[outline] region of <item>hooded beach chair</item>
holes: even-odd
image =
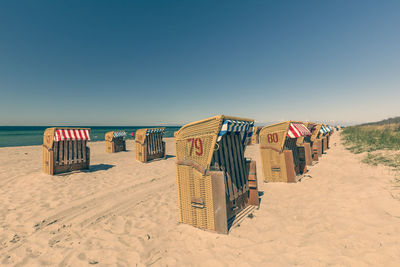
[[[61,173],[78,170],[89,169],[90,163],[90,150],[86,143],[90,140],[90,129],[86,128],[49,128],[45,130],[43,140],[43,171],[46,173],[51,175]]]
[[[136,159],[141,162],[145,163],[151,160],[160,159],[164,159],[166,155],[166,148],[164,140],[163,142],[163,137],[165,130],[164,128],[152,128],[148,129],[140,129],[136,131],[135,145],[136,153]]]
[[[298,144],[302,142],[304,144],[306,156],[306,164],[307,166],[311,166],[313,165],[313,161],[318,161],[318,150],[317,145],[318,147],[318,142],[314,142],[313,140],[315,140],[312,136],[316,134],[317,124],[312,122],[305,122],[303,123],[311,133],[311,136],[303,136],[298,138]],[[308,147],[307,143],[308,143],[310,147],[309,152],[308,151]],[[308,159],[311,154],[311,160]]]
[[[313,159],[314,161],[318,161],[319,157],[321,157],[323,152],[322,137],[321,130],[322,124],[316,124],[312,132],[311,138],[310,138],[313,145],[312,144]]]
[[[300,160],[306,162],[304,163],[308,166],[312,166],[313,164],[313,154],[312,150],[313,144],[311,140],[311,136],[316,124],[309,122],[303,122],[303,125],[310,131],[311,135],[305,135],[298,137],[296,142],[298,147],[300,148],[299,151]]]
[[[296,174],[303,174],[306,170],[305,158],[300,156],[304,153],[304,147],[299,147],[297,144],[297,138],[304,136],[310,136],[311,132],[300,122],[287,121],[263,127],[263,128],[260,132],[260,149],[262,164],[264,181],[269,182],[297,182]]]
[[[255,162],[246,159],[244,155],[247,144],[252,135],[254,120],[220,115],[185,125],[178,132],[175,138],[177,161],[177,187],[179,210],[179,222],[221,233],[228,233],[229,229],[258,205],[258,198]]]
[[[329,148],[329,137],[330,129],[326,126],[323,124],[321,124],[320,133],[320,138],[322,141],[322,153],[326,153],[328,148]]]
[[[125,141],[126,135],[127,135],[125,131],[112,131],[106,133],[105,138],[106,152],[111,153],[119,152],[122,151],[126,151],[126,139]]]

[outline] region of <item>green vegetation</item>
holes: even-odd
[[[396,169],[400,169],[400,154],[390,155],[385,155],[381,153],[375,153],[377,154],[372,153],[368,153],[364,159],[363,158],[362,162],[372,165],[376,166],[380,164],[391,167]]]
[[[341,133],[343,142],[347,149],[356,154],[366,152],[368,152],[362,161],[365,163],[376,166],[380,164],[391,167],[397,170],[400,170],[400,117],[397,117],[374,123],[370,123],[357,126],[347,127]]]
[[[400,150],[400,126],[395,127],[363,126],[354,126],[352,127],[346,127],[342,132],[342,138],[347,148],[354,153],[369,152],[386,149],[389,150]]]

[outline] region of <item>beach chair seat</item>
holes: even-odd
[[[49,128],[44,131],[43,148],[43,171],[48,174],[56,174],[78,170],[89,169],[90,163],[90,150],[86,143],[90,140],[90,129],[86,128]]]
[[[251,178],[251,183],[249,183],[249,172],[255,173],[255,164],[244,157],[245,149],[252,134],[254,120],[231,117],[221,115],[184,125],[178,132],[175,137],[177,161],[177,187],[179,210],[179,222],[189,224],[196,227],[227,234],[229,230],[240,219],[245,212],[252,210],[255,206],[249,206],[249,196],[251,189],[253,202],[257,183],[255,174]],[[258,205],[258,192],[257,194],[257,207]]]

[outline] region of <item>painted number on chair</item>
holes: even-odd
[[[189,155],[192,156],[194,152],[196,154],[194,155],[201,156],[203,155],[203,143],[201,139],[202,138],[189,138],[191,139],[187,139],[187,143],[188,142],[190,147],[190,151]]]
[[[278,141],[278,134],[276,133],[272,133],[274,134],[268,134],[267,137],[269,143],[277,143]]]

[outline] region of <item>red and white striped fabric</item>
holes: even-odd
[[[301,123],[290,123],[289,129],[287,135],[288,137],[293,138],[297,138],[303,136],[311,136],[311,132]]]
[[[56,129],[54,137],[54,141],[59,142],[57,141],[72,140],[90,140],[89,130],[85,129]]]

